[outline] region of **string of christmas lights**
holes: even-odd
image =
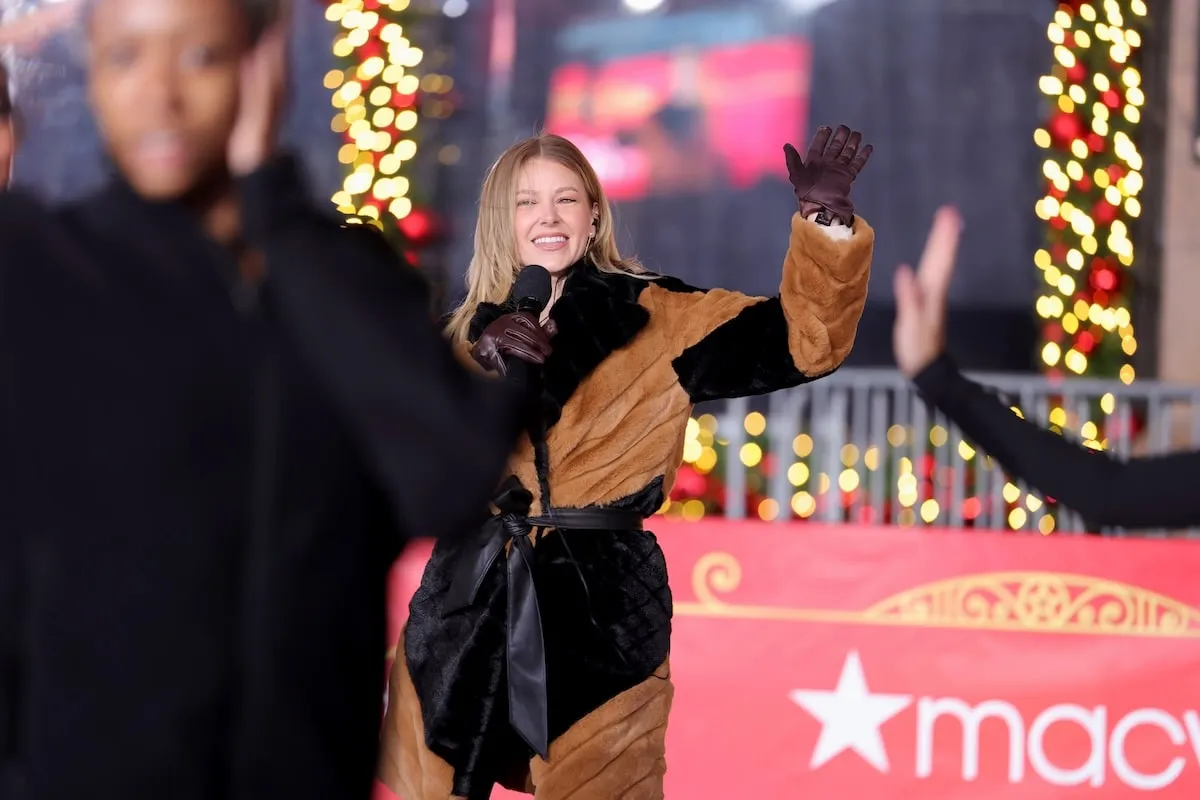
[[[1046,126],[1035,131],[1035,143],[1047,152],[1042,171],[1047,183],[1046,195],[1036,203],[1036,214],[1046,222],[1046,246],[1036,252],[1035,261],[1048,287],[1037,300],[1036,310],[1044,322],[1041,358],[1048,372],[1134,381],[1135,373],[1129,360],[1137,348],[1129,307],[1130,283],[1128,272],[1135,258],[1129,223],[1139,216],[1143,161],[1136,144],[1144,97],[1137,61],[1148,7],[1143,0],[1061,3],[1047,31],[1053,45],[1055,64],[1038,86],[1055,104]]]
[[[325,87],[333,91],[331,103],[338,111],[331,123],[332,129],[343,136],[344,142],[338,153],[339,161],[349,169],[341,189],[330,198],[340,211],[349,216],[381,221],[385,211],[399,221],[412,212],[409,178],[399,173],[415,156],[418,148],[412,134],[419,120],[416,103],[420,79],[409,71],[420,65],[424,54],[404,36],[404,23],[410,0],[393,0],[387,4],[372,0],[342,0],[329,4],[325,18],[343,27],[334,40],[333,53],[347,65],[326,74]]]
[[[438,225],[413,184],[411,167],[418,151],[418,128],[422,117],[446,118],[454,110],[452,78],[431,71],[419,77],[418,70],[429,61],[422,49],[411,42],[412,29],[419,16],[408,0],[335,0],[326,8],[326,19],[342,26],[334,41],[333,52],[343,65],[326,73],[324,85],[332,91],[331,103],[337,111],[330,125],[344,140],[337,157],[347,170],[343,185],[330,199],[353,222],[370,222],[386,230],[390,221],[404,233],[410,244],[420,247],[433,236]]]
[[[727,464],[735,460],[744,474],[744,495],[739,504],[751,515],[767,522],[779,519],[846,521],[859,524],[932,525],[945,520],[952,503],[957,506],[959,523],[970,528],[1000,518],[1011,530],[1031,529],[1049,535],[1058,525],[1051,506],[1004,477],[1000,467],[959,438],[952,444],[948,429],[934,422],[920,429],[895,423],[888,428],[883,443],[862,448],[845,442],[835,454],[824,452],[813,436],[802,432],[789,442],[770,442],[766,417],[756,410],[737,422],[707,414],[689,420],[685,436],[682,464],[674,488],[659,513],[691,521],[724,514],[733,502],[723,476]],[[791,500],[782,503],[773,497],[771,484],[779,469],[784,469]],[[737,450],[730,449],[730,436],[718,427],[735,423],[746,432]],[[950,488],[957,483],[962,490],[956,501]]]

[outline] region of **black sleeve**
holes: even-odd
[[[21,584],[24,563],[23,532],[9,525],[0,526],[0,798],[15,796],[20,753],[18,735],[23,672],[21,641],[24,600]],[[11,249],[6,248],[0,258],[0,518],[7,518],[15,468],[11,439],[15,416],[10,399],[12,381],[6,342],[11,340],[5,322],[8,318],[5,300]],[[0,246],[10,245],[7,227],[6,203],[0,200]]]
[[[1200,525],[1200,493],[1194,489],[1200,474],[1200,451],[1120,461],[1110,454],[1085,448],[1017,416],[998,397],[963,376],[948,357],[942,356],[917,375],[913,382],[924,398],[957,425],[967,437],[999,462],[1013,476],[1082,515],[1091,524],[1103,527],[1149,528],[1176,528]]]
[[[0,522],[0,798],[23,797],[22,781],[25,765],[23,733],[28,727],[27,692],[31,674],[29,617],[31,593],[28,556],[31,531]],[[0,190],[0,520],[10,521],[17,477],[23,468],[13,446],[13,437],[21,420],[17,419],[13,399],[13,378],[9,345],[17,340],[11,327],[9,283],[16,269],[38,269],[44,262],[44,241],[60,233],[52,227],[47,209],[30,195]]]
[[[835,371],[851,352],[866,299],[874,244],[874,232],[860,216],[851,228],[818,225],[795,213],[793,218],[777,296],[763,299],[721,289],[699,291],[670,279],[660,279],[646,290],[656,313],[666,314],[674,369],[681,385],[693,402],[764,394],[815,380]]]
[[[686,350],[672,362],[680,383],[692,403],[764,394],[796,386],[820,378],[825,374],[806,374],[796,367],[795,360],[788,346],[788,323],[779,297],[773,297],[747,306]]]
[[[342,227],[335,219],[321,215],[308,202],[295,162],[285,158],[267,165],[242,181],[243,218],[248,242],[267,256],[271,296],[278,304],[285,326],[291,331],[344,413],[369,463],[409,533],[426,537],[460,532],[476,523],[486,508],[518,435],[518,398],[503,384],[472,375],[457,359],[431,317],[426,282],[393,251],[381,235]]]
[[[28,557],[32,532],[17,525],[0,523],[0,798],[25,795],[22,785],[23,772],[29,766],[24,761],[25,733],[29,725],[28,711],[25,707],[31,672],[29,618],[31,593]],[[13,400],[13,377],[11,345],[19,341],[13,330],[9,309],[13,300],[8,288],[19,269],[37,269],[44,264],[44,244],[50,236],[61,235],[50,222],[49,211],[37,200],[23,193],[0,191],[0,519],[12,519],[18,474],[24,469],[12,441],[20,425]]]

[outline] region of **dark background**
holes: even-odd
[[[1037,275],[1031,257],[1041,243],[1041,224],[1032,209],[1040,194],[1040,157],[1031,135],[1047,113],[1036,84],[1053,57],[1044,32],[1057,4],[1042,0],[835,0],[808,14],[789,13],[781,2],[723,3],[675,0],[660,21],[694,10],[754,7],[772,30],[808,36],[813,44],[811,125],[844,123],[864,130],[877,149],[854,191],[857,208],[873,224],[878,237],[869,303],[852,361],[859,364],[891,365],[892,280],[895,264],[918,258],[933,212],[942,203],[955,203],[967,222],[959,270],[952,291],[951,337],[953,350],[967,366],[980,369],[1024,370],[1032,368],[1036,339],[1033,311]],[[786,183],[776,181],[736,194],[716,192],[699,196],[649,199],[617,207],[624,248],[640,256],[648,266],[702,286],[720,285],[757,294],[775,293],[794,201]],[[496,145],[485,140],[490,117],[482,103],[472,103],[446,128],[467,154],[446,183],[450,217],[461,234],[471,230],[480,177],[501,146],[536,131],[545,120],[548,77],[564,57],[555,42],[563,28],[580,19],[629,16],[617,0],[568,6],[548,0],[520,0],[511,117],[503,122]],[[483,4],[473,4],[457,30],[458,74],[470,98],[486,90],[489,13]],[[444,261],[461,270],[470,257],[470,244],[466,236],[448,245]]]
[[[863,130],[877,150],[853,193],[859,210],[874,226],[878,238],[869,304],[852,361],[859,364],[891,365],[892,277],[895,264],[917,259],[934,209],[942,203],[957,203],[967,220],[960,268],[952,291],[951,346],[966,366],[982,369],[1029,369],[1036,344],[1033,309],[1037,273],[1031,262],[1042,233],[1032,208],[1039,195],[1039,156],[1031,135],[1046,114],[1036,83],[1052,59],[1044,31],[1056,5],[1050,0],[833,0],[808,13],[795,13],[798,0],[671,0],[668,11],[641,19],[637,25],[671,24],[672,16],[700,9],[754,11],[772,31],[809,37],[813,47],[810,119],[813,125],[845,123]],[[492,0],[470,0],[466,14],[437,24],[449,53],[462,106],[448,121],[423,128],[437,140],[423,145],[422,184],[448,219],[448,240],[421,262],[449,301],[461,294],[482,175],[502,147],[539,129],[545,118],[549,76],[565,57],[558,46],[563,29],[580,19],[630,18],[618,0],[566,3],[561,0],[516,0],[518,26],[511,96],[503,109],[488,101]],[[616,208],[625,250],[638,254],[648,266],[701,286],[720,285],[756,294],[775,293],[794,201],[786,182],[775,179],[745,190],[646,198]],[[20,105],[27,130],[16,172],[17,180],[57,199],[87,192],[103,180],[105,169],[85,102],[75,40],[62,36],[45,47],[35,67],[22,70]],[[316,2],[300,3],[296,13],[294,87],[286,139],[308,164],[314,200],[324,205],[341,180],[323,75],[334,64],[330,48],[333,30]],[[453,145],[458,157],[436,163],[443,145]],[[809,132],[797,132],[802,151]]]

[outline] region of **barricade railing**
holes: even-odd
[[[925,525],[1042,531],[1084,531],[1085,524],[1078,514],[1046,500],[1010,478],[985,453],[977,452],[943,416],[929,410],[898,371],[879,369],[845,369],[821,380],[763,398],[732,400],[720,407],[698,409],[688,428],[683,467],[665,514],[694,519],[714,515],[782,521],[804,520],[905,525]],[[1031,421],[1063,431],[1069,438],[1126,457],[1200,446],[1200,390],[1143,380],[1128,386],[1120,382],[1085,379],[1056,380],[1039,376],[991,374],[970,376],[993,389]]]

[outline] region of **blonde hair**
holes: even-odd
[[[544,132],[519,142],[506,150],[490,168],[483,183],[474,240],[474,251],[467,273],[467,297],[452,313],[445,331],[454,342],[467,341],[471,321],[481,303],[503,303],[508,297],[517,275],[524,266],[519,258],[514,228],[517,182],[521,168],[534,158],[544,158],[568,168],[581,179],[590,203],[597,211],[595,235],[584,258],[602,272],[640,276],[648,274],[636,259],[622,257],[618,250],[611,208],[595,171],[578,147],[564,137]]]

